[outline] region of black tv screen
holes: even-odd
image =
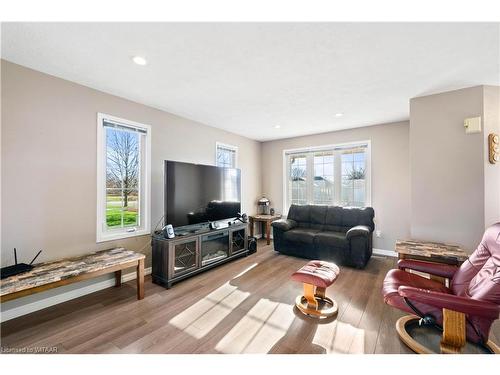
[[[241,203],[240,170],[235,168],[226,168],[172,161],[165,161],[164,167],[165,185],[165,213],[166,223],[178,227],[220,220],[235,218],[241,210]]]

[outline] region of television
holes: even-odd
[[[165,219],[165,224],[171,224],[176,228],[222,220],[235,218],[241,210],[241,174],[238,168],[227,168],[165,160],[164,165],[164,175],[165,181],[164,185]]]

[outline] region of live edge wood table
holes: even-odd
[[[114,272],[115,276],[115,286],[120,286],[121,282],[122,270],[132,267],[136,267],[137,277],[137,298],[140,300],[144,298],[144,254],[137,253],[123,248],[115,248],[115,249],[100,251],[78,257],[37,264],[31,271],[0,280],[0,301],[4,302],[61,286],[93,278],[105,274]]]
[[[397,240],[395,249],[398,254],[398,259],[412,259],[454,265],[458,266],[468,259],[467,253],[462,249],[459,246],[434,242],[425,242],[413,240]],[[429,275],[430,279],[437,281],[447,286],[449,285],[449,280],[435,275]],[[421,273],[414,271],[410,271],[419,274]]]
[[[271,224],[272,222],[281,218],[281,215],[268,215],[260,214],[262,215],[257,215],[249,216],[250,232],[250,236],[254,237],[254,223],[257,222],[261,222],[265,224],[265,234],[267,241],[267,245],[271,244],[270,243],[270,232]],[[264,234],[263,232],[263,236],[264,238]]]
[[[397,240],[395,249],[398,254],[399,259],[411,259],[442,263],[454,265],[459,265],[468,259],[468,255],[463,249],[458,246],[435,242],[427,242],[412,240]]]

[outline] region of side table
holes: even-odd
[[[270,234],[271,224],[272,222],[281,218],[281,215],[266,215],[263,214],[259,215],[255,215],[249,216],[250,234],[250,236],[254,236],[254,223],[259,222],[265,224],[265,236],[267,241],[267,245],[271,244],[270,243]],[[263,232],[263,236],[264,238],[264,234]]]
[[[459,265],[468,259],[468,255],[463,249],[456,245],[451,245],[442,243],[411,240],[397,240],[395,250],[398,254],[398,259],[409,259],[422,260],[455,265]]]
[[[395,250],[398,254],[398,259],[413,259],[459,266],[468,259],[468,255],[463,249],[458,246],[434,242],[428,242],[412,240],[397,240]],[[437,281],[449,287],[449,280],[435,275],[429,275],[430,279]]]

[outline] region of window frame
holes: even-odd
[[[150,234],[151,230],[151,142],[151,126],[146,124],[141,123],[98,112],[97,115],[97,181],[96,242],[99,243],[114,240],[123,239]],[[144,174],[140,181],[139,188],[139,194],[143,202],[144,209],[140,213],[140,217],[141,225],[132,231],[128,228],[122,228],[110,230],[105,230],[106,216],[106,163],[107,159],[106,152],[106,132],[104,124],[105,120],[116,123],[122,126],[145,131],[145,148],[142,162],[141,174]]]
[[[372,165],[371,160],[371,140],[360,140],[362,141],[357,141],[342,143],[316,146],[288,149],[284,149],[282,153],[283,167],[282,185],[283,199],[283,215],[287,215],[290,207],[288,180],[288,155],[294,153],[303,153],[327,151],[336,151],[335,148],[353,148],[366,145],[366,165],[365,188],[365,206],[368,207],[372,205],[371,176],[371,169]],[[308,179],[314,176],[314,161],[312,167],[305,170],[307,171]],[[340,205],[340,201],[336,201],[336,196],[340,196],[341,192],[338,195],[334,193],[334,200],[330,205]],[[339,173],[334,170],[334,175],[337,180]],[[335,181],[335,188],[336,190],[339,182],[341,184],[341,179],[340,181]],[[307,194],[311,197],[310,193]]]
[[[223,148],[231,150],[235,152],[234,166],[230,167],[233,168],[238,168],[238,146],[236,146],[220,142],[216,142],[215,153],[215,160],[214,165],[218,167],[220,166],[217,163],[218,158],[217,157],[219,148]]]

